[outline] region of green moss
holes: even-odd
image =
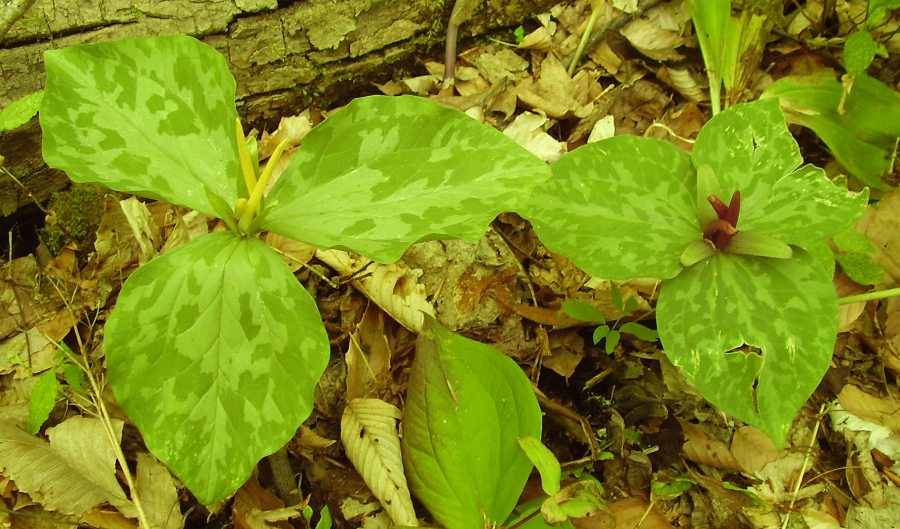
[[[41,236],[52,255],[57,255],[64,246],[71,246],[82,252],[87,252],[91,249],[105,209],[105,201],[104,196],[110,192],[106,189],[91,185],[75,185],[66,190],[54,193],[51,197],[48,207],[48,214],[46,224],[42,231]]]

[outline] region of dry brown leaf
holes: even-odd
[[[885,280],[878,288],[890,288],[900,285],[900,189],[896,189],[886,195],[876,204],[867,209],[856,225],[856,229],[865,235],[877,247],[877,253],[875,259],[885,271]]]
[[[0,343],[0,375],[13,373],[16,378],[25,378],[44,371],[56,365],[56,359],[57,343],[67,335],[74,324],[72,311],[64,309],[45,321]]]
[[[427,299],[424,286],[420,284],[409,269],[399,263],[389,264],[379,264],[359,256],[353,256],[347,252],[336,250],[320,250],[315,253],[317,258],[344,276],[350,277],[354,274],[363,272],[362,277],[353,281],[354,285],[367,297],[407,329],[417,334],[424,324],[424,315],[434,316],[434,308]]]
[[[545,51],[550,50],[553,46],[553,41],[550,32],[547,27],[541,26],[524,37],[522,41],[518,44],[518,48],[540,51]]]
[[[503,134],[513,139],[520,145],[545,162],[552,163],[558,160],[566,152],[565,143],[556,140],[545,132],[545,125],[548,121],[547,117],[525,111],[519,114],[511,124],[504,129]]]
[[[137,456],[137,472],[135,485],[149,521],[155,525],[157,529],[182,529],[184,525],[178,494],[175,483],[167,467],[149,453],[139,452]]]
[[[258,145],[259,156],[261,160],[266,159],[272,154],[280,142],[286,141],[289,148],[299,146],[307,133],[311,131],[312,125],[308,110],[307,110],[298,115],[285,117],[281,119],[277,128],[273,134],[264,131]]]
[[[567,379],[573,375],[578,364],[582,361],[585,351],[585,346],[584,341],[577,332],[571,330],[555,332],[550,334],[550,348],[551,354],[542,358],[542,363],[543,367],[548,368]]]
[[[684,41],[679,33],[663,29],[646,19],[640,18],[631,21],[619,31],[639,52],[652,59],[662,61],[673,60],[680,60],[684,57],[674,49],[682,45]]]
[[[379,399],[355,399],[348,402],[341,420],[341,438],[348,458],[353,464],[373,493],[379,500],[396,525],[417,527],[418,523],[413,506],[403,468],[399,434],[397,429],[401,411],[394,406]]]
[[[0,472],[11,477],[21,491],[25,492],[47,509],[81,517],[91,508],[104,503],[109,503],[131,518],[135,515],[133,506],[126,497],[115,477],[116,461],[114,453],[100,420],[75,416],[55,427],[48,429],[49,443],[25,432],[12,423],[0,419]],[[123,422],[114,420],[116,442],[120,441]]]
[[[742,470],[749,474],[755,474],[760,471],[767,465],[775,461],[784,455],[784,451],[778,449],[767,435],[758,429],[748,426],[739,429],[733,437],[730,451],[738,462]]]
[[[893,430],[896,434],[900,434],[900,401],[890,396],[877,397],[865,392],[855,385],[847,384],[836,398],[844,410],[866,420]]]
[[[605,505],[606,511],[598,514],[583,518],[574,518],[570,520],[577,529],[613,529],[626,528],[657,529],[674,529],[674,526],[669,523],[665,516],[656,505],[652,505],[649,501],[643,498],[624,498]]]
[[[297,272],[301,267],[312,259],[318,249],[315,246],[299,241],[294,240],[272,232],[266,233],[265,242],[279,253],[292,272]]]
[[[384,332],[384,312],[371,304],[366,309],[356,329],[352,335],[346,356],[347,373],[346,384],[347,389],[346,400],[370,396],[374,388],[389,374],[391,365],[391,348],[388,338]]]
[[[549,53],[541,64],[539,78],[535,81],[531,78],[524,79],[519,85],[518,97],[521,102],[531,109],[541,111],[550,117],[559,119],[572,115],[579,117],[585,117],[590,113],[592,106],[591,102],[582,103],[575,99],[576,85],[563,66],[553,53]]]
[[[684,458],[690,461],[705,464],[717,468],[733,471],[741,471],[741,466],[732,453],[729,446],[723,441],[708,434],[702,426],[696,425],[681,418],[677,418],[683,429],[685,441],[683,448]]]
[[[900,376],[900,298],[894,297],[886,300],[886,311],[887,317],[884,326],[884,334],[886,339],[881,344],[879,348],[879,357],[887,369]]]
[[[302,508],[306,506],[302,501],[300,505],[285,508],[283,501],[259,484],[255,471],[250,479],[239,489],[235,495],[231,510],[231,519],[237,529],[293,529],[288,520],[302,516]]]

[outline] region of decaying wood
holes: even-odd
[[[87,2],[80,0],[39,0],[10,29],[0,45],[0,108],[44,86],[43,52],[74,44],[130,37],[169,34],[190,34],[219,49],[227,58],[237,81],[238,109],[245,121],[258,127],[276,125],[279,116],[295,114],[310,105],[325,107],[357,95],[376,92],[371,82],[388,80],[397,68],[416,68],[419,59],[438,57],[452,1],[438,0],[317,0],[292,1],[262,0],[159,0]],[[19,130],[0,134],[0,153],[7,158],[6,167],[41,201],[68,182],[64,174],[48,169],[40,160],[39,128],[36,119]],[[483,35],[501,28],[515,26],[554,3],[548,0],[487,0],[461,31],[463,36]],[[8,178],[0,177],[0,215],[8,215],[30,201],[26,192]]]

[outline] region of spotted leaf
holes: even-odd
[[[133,39],[72,46],[45,53],[47,81],[40,112],[40,120],[43,133],[43,156],[48,165],[64,170],[73,181],[99,183],[117,190],[165,200],[217,216],[205,189],[232,205],[238,197],[239,174],[234,126],[237,114],[234,103],[235,83],[223,55],[190,36]]]
[[[704,397],[723,411],[763,430],[779,445],[783,445],[795,415],[822,379],[829,365],[837,333],[838,317],[837,297],[829,275],[810,254],[798,249],[790,260],[719,254],[686,270],[677,277],[663,284],[657,306],[658,332],[668,357],[697,388]],[[745,344],[758,349],[733,351]]]
[[[314,301],[275,252],[257,238],[240,238],[229,232],[220,232],[199,238],[142,266],[128,278],[105,328],[105,348],[109,380],[116,397],[141,432],[149,449],[174,472],[203,503],[217,502],[235,491],[249,476],[259,459],[282,447],[311,412],[314,387],[327,362],[330,348]]]
[[[711,191],[718,196],[730,196],[736,190],[740,190],[742,202],[740,218],[737,228],[742,231],[757,232],[785,243],[808,247],[845,230],[865,209],[869,192],[852,193],[833,184],[821,169],[811,165],[800,166],[802,159],[796,142],[788,130],[776,100],[770,99],[741,105],[719,114],[704,127],[698,136],[692,157],[696,168],[708,167],[716,176],[720,189]],[[711,208],[701,196],[700,214]]]
[[[459,112],[421,98],[374,96],[355,100],[312,130],[304,139],[301,149],[270,192],[262,228],[324,248],[348,248],[377,261],[388,262],[398,259],[409,245],[422,240],[442,238],[476,239],[482,235],[488,223],[500,212],[516,210],[532,188],[550,176],[549,167],[503,134]]]
[[[627,136],[618,136],[586,145],[568,154],[553,165],[553,177],[537,188],[521,213],[531,221],[541,241],[552,250],[565,255],[586,272],[603,278],[621,280],[639,277],[670,278],[681,270],[681,255],[690,242],[702,237],[702,230],[695,214],[694,201],[696,178],[689,156],[670,144],[657,140]]]

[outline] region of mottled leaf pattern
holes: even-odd
[[[795,414],[820,382],[830,362],[838,325],[837,298],[828,273],[806,252],[797,249],[792,259],[775,259],[719,254],[686,270],[678,277],[664,283],[657,304],[659,334],[667,355],[707,400],[728,413],[764,431],[779,445],[783,445]],[[763,352],[727,352],[744,344],[760,348]]]
[[[331,350],[314,301],[275,252],[258,239],[221,232],[199,238],[141,267],[125,282],[116,307],[105,326],[105,349],[109,379],[116,397],[142,433],[147,445],[190,489],[200,501],[207,504],[225,498],[246,480],[259,459],[282,447],[311,412],[314,387],[327,362]]]
[[[532,188],[550,176],[549,167],[510,139],[464,114],[421,98],[377,96],[357,99],[316,127],[305,137],[301,148],[268,196],[269,207],[260,227],[325,248],[348,248],[377,261],[388,262],[398,259],[410,244],[426,239],[449,238],[477,239],[497,213],[516,210]]]
[[[702,236],[702,229],[696,217],[694,205],[695,175],[689,156],[670,144],[657,140],[628,136],[618,136],[584,146],[566,155],[553,166],[553,177],[535,190],[530,201],[521,212],[532,224],[541,241],[551,249],[565,255],[586,272],[606,279],[623,280],[638,276],[665,279],[675,275],[681,270],[680,257],[688,243]]]
[[[135,39],[73,46],[45,53],[47,81],[40,114],[43,137],[43,156],[48,165],[64,170],[73,181],[100,183],[113,189],[161,199],[215,215],[204,186],[231,206],[238,197],[239,175],[234,127],[236,112],[234,103],[235,82],[221,53],[191,37],[171,36],[148,39]]]
[[[707,399],[724,411],[759,427],[783,444],[795,414],[820,381],[828,364],[837,331],[837,302],[828,269],[799,248],[792,251],[788,244],[815,249],[828,237],[844,230],[865,209],[868,193],[850,193],[832,184],[821,169],[800,165],[802,158],[777,103],[765,100],[736,106],[717,115],[700,131],[690,159],[675,148],[647,138],[617,137],[574,150],[553,167],[553,179],[538,189],[525,212],[542,241],[551,249],[562,253],[587,272],[612,280],[651,276],[665,279],[656,310],[659,336],[667,353]],[[703,227],[718,215],[707,199],[711,194],[728,203],[736,190],[742,193],[734,247],[743,242],[744,251],[770,240],[772,247],[754,249],[781,259],[724,252],[702,242]],[[608,344],[616,331],[600,327],[594,338],[607,334]],[[759,348],[756,352],[727,352],[746,344]]]
[[[515,507],[532,467],[517,440],[523,436],[541,437],[541,413],[529,382],[515,362],[489,346],[464,338],[441,327],[429,317],[418,339],[416,356],[409,379],[406,406],[404,411],[402,447],[407,478],[414,494],[428,509],[435,519],[448,529],[484,529],[491,522],[502,523]]]
[[[742,192],[742,204],[737,228],[742,231],[756,231],[785,243],[806,246],[817,243],[846,229],[866,208],[868,192],[853,193],[832,184],[822,169],[809,165],[799,168],[802,159],[796,142],[788,130],[777,102],[772,99],[739,105],[711,120],[699,133],[692,157],[696,167],[709,166],[715,174],[721,187],[715,194],[725,201],[736,189]],[[711,206],[703,200],[697,208],[712,210]]]

